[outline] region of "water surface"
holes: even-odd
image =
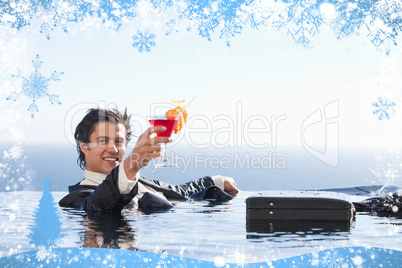
[[[88,214],[78,210],[58,207],[57,203],[67,192],[52,192],[51,198],[45,198],[47,192],[31,191],[21,192],[0,192],[0,199],[3,209],[0,213],[1,230],[0,237],[0,257],[34,249],[42,245],[52,245],[58,247],[103,247],[163,253],[184,257],[212,261],[219,259],[231,263],[269,261],[332,248],[360,246],[379,247],[402,251],[402,219],[371,216],[367,214],[358,213],[354,222],[349,226],[313,226],[309,228],[295,228],[260,231],[247,230],[245,199],[257,192],[243,191],[231,204],[213,205],[206,202],[179,202],[169,211],[147,214],[129,207],[121,213],[92,213]],[[363,200],[366,196],[350,196],[351,200]],[[43,220],[42,211],[54,210]],[[284,193],[279,191],[271,191],[272,194]],[[49,223],[57,228],[48,228]]]

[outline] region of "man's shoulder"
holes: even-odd
[[[69,193],[85,191],[93,191],[98,186],[93,185],[79,184],[82,182],[80,182],[76,184],[68,187],[69,191]]]
[[[79,208],[84,200],[94,191],[95,191],[96,186],[88,185],[80,185],[78,182],[77,184],[69,186],[69,193],[59,201],[59,205],[63,207],[74,207]]]

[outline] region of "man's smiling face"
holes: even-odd
[[[85,155],[86,170],[93,172],[105,174],[109,174],[111,170],[120,164],[124,160],[126,152],[126,130],[123,124],[115,124],[107,122],[100,122],[95,125],[94,130],[90,136],[90,144],[80,143],[81,150]]]

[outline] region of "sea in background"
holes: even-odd
[[[140,172],[150,178],[164,181],[174,184],[180,184],[196,178],[208,175],[223,175],[235,178],[239,189],[248,191],[269,190],[289,190],[338,188],[368,185],[381,185],[386,184],[402,186],[402,181],[397,172],[399,156],[399,151],[385,149],[363,148],[339,148],[339,162],[337,166],[333,167],[315,158],[301,146],[283,146],[273,149],[241,149],[233,148],[217,149],[213,148],[203,149],[196,149],[178,145],[168,148],[169,159],[177,164],[177,168],[163,168],[155,169],[152,162]],[[67,191],[67,187],[83,179],[83,172],[77,164],[77,152],[73,145],[53,145],[30,145],[22,146],[24,155],[23,168],[26,172],[19,171],[29,177],[26,183],[21,186],[23,190],[41,191],[43,187],[42,181],[48,179],[52,182],[51,191]],[[3,179],[6,179],[7,174],[3,174]],[[131,152],[131,147],[126,151]]]

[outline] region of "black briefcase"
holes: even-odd
[[[317,197],[283,197],[261,196],[254,196],[246,199],[246,204],[247,210],[246,215],[247,219],[278,220],[306,220],[329,221],[350,221],[354,215],[354,207],[352,203],[348,201],[340,199]]]
[[[323,229],[345,230],[350,227],[355,215],[355,210],[353,204],[346,200],[333,198],[300,196],[294,197],[284,197],[259,195],[250,197],[246,199],[246,209],[247,231],[249,232],[269,230],[269,232],[278,231],[297,231],[299,227],[302,232],[310,227],[315,228],[323,227]]]

